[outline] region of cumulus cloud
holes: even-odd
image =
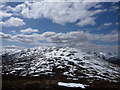
[[[108,26],[112,25],[112,23],[104,23],[104,26]]]
[[[13,13],[18,13],[22,15],[27,18],[35,18],[33,19],[40,18],[45,18],[50,19],[55,23],[61,24],[63,25],[67,23],[74,23],[79,20],[78,24],[76,24],[80,26],[89,25],[95,25],[95,19],[97,18],[93,17],[96,13],[97,14],[104,12],[105,10],[100,9],[94,10],[90,10],[90,9],[95,7],[96,5],[98,8],[98,2],[90,2],[88,3],[84,2],[80,1],[82,2],[50,2],[52,3],[48,2],[35,2],[33,3],[27,2],[20,4],[14,8],[12,9]]]
[[[63,33],[49,32],[45,32],[41,34],[36,34],[34,33],[30,35],[22,34],[17,34],[12,36],[12,35],[2,33],[0,34],[2,37],[8,39],[6,38],[10,38],[15,41],[28,42],[32,42],[30,43],[36,42],[38,43],[40,41],[45,41],[51,43],[59,43],[63,44],[66,43],[64,44],[75,43],[85,43],[95,41],[109,42],[118,41],[118,33],[114,33],[103,35],[105,34],[97,34],[81,31],[71,31],[73,32]]]
[[[77,31],[73,32],[69,32],[65,34],[63,33],[57,33],[53,36],[49,37],[52,42],[69,43],[67,44],[72,43],[82,43],[96,41],[101,41],[106,42],[117,41],[118,39],[118,34],[117,33],[113,34],[105,34],[107,35],[99,34],[95,34],[87,32],[80,31]]]
[[[4,22],[2,21],[1,20],[0,24],[6,27],[11,27],[12,26],[16,27],[25,25],[25,23],[22,19],[15,17],[17,18],[14,17],[12,17],[10,18]]]
[[[28,28],[24,30],[20,30],[21,33],[29,33],[40,32],[36,29]]]
[[[95,25],[96,24],[95,19],[96,18],[93,18],[89,17],[91,18],[87,18],[83,20],[82,20],[78,23],[77,24],[78,26],[91,25]]]
[[[99,4],[94,7],[96,8],[101,8],[102,6],[103,5]]]
[[[109,45],[98,45],[91,43],[95,41],[106,42],[114,42],[118,41],[118,32],[113,32],[115,33],[111,32],[110,34],[97,34],[81,31],[70,31],[72,32],[64,33],[49,32],[45,32],[41,34],[33,33],[31,35],[25,34],[19,34],[13,35],[2,33],[0,33],[0,37],[2,37],[4,39],[11,41],[26,43],[26,44],[41,45],[47,46],[52,45],[63,46],[78,47],[82,49],[87,50],[88,48],[88,50],[92,49],[91,50],[96,48],[97,49],[102,49],[104,50],[106,48],[111,49],[109,48],[114,48],[114,45],[109,47]]]
[[[0,38],[7,39],[11,39],[12,37],[12,35],[8,34],[7,34],[0,32]]]
[[[8,13],[0,11],[0,18],[9,17],[13,15],[10,13]]]
[[[100,9],[98,9],[94,11],[90,14],[93,15],[94,15],[102,13],[107,11],[107,9],[102,9],[104,10]]]
[[[39,44],[39,39],[38,39],[39,37],[40,39],[39,34],[34,34],[34,33],[30,35],[22,34],[17,34],[11,37],[14,37],[10,40],[14,41],[26,43],[32,44],[36,44],[35,45]]]

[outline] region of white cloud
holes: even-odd
[[[119,0],[41,0],[44,2],[82,2],[80,1],[85,2],[119,2]],[[31,1],[34,1],[32,2],[37,1],[42,1],[40,0],[21,0],[17,1],[18,2]],[[0,2],[5,3],[3,2],[8,2],[10,0],[0,0]],[[10,2],[16,2],[15,0],[11,0]]]
[[[71,31],[73,32],[63,33],[47,32],[45,32],[41,34],[36,34],[34,33],[30,35],[22,34],[18,34],[11,36],[13,35],[1,33],[0,35],[4,38],[9,39],[7,38],[11,39],[10,38],[14,41],[28,42],[32,42],[30,43],[35,42],[44,41],[52,43],[64,43],[62,44],[66,43],[70,44],[68,43],[83,43],[95,41],[109,42],[118,41],[118,33],[114,33],[103,35],[105,34],[97,34],[81,31]]]
[[[4,22],[2,21],[1,20],[0,24],[4,26],[9,27],[13,26],[16,27],[25,25],[25,23],[22,19],[13,17],[10,18]]]
[[[96,24],[95,19],[96,18],[93,18],[89,17],[91,18],[87,18],[83,20],[82,19],[79,23],[75,24],[79,26],[90,25],[95,25]]]
[[[25,33],[29,33],[40,32],[36,29],[28,28],[24,30],[20,30],[20,32]]]
[[[108,48],[109,44],[108,46],[106,45],[102,45],[102,46],[100,45],[92,44],[93,41],[109,42],[119,41],[118,40],[118,35],[117,31],[116,33],[111,32],[110,34],[97,34],[81,31],[71,31],[73,32],[63,33],[49,32],[45,32],[41,34],[36,34],[34,33],[30,35],[23,34],[9,35],[11,34],[0,33],[0,37],[1,37],[7,40],[12,41],[20,42],[28,44],[39,45],[49,45],[47,46],[52,45],[65,46],[80,47],[82,48],[80,49],[86,49],[87,51],[87,48],[91,49],[95,49],[94,47],[98,48],[96,47],[98,46],[99,48],[98,49],[104,48]]]
[[[101,8],[102,6],[103,5],[99,4],[94,7],[96,8]]]
[[[16,30],[12,30],[11,33],[16,34],[17,33]]]
[[[117,5],[113,5],[109,11],[117,11],[118,13],[119,6]]]
[[[8,13],[0,11],[0,18],[9,17],[13,15],[10,13]]]
[[[0,32],[0,38],[7,39],[11,39],[12,37],[12,35],[8,34],[7,34]]]
[[[105,11],[106,10],[97,9],[99,10],[88,10],[93,7],[93,8],[97,5],[99,4],[95,2],[50,2],[52,3],[48,2],[36,2],[32,3],[26,2],[24,3],[23,3],[19,5],[12,9],[13,12],[15,13],[19,13],[25,17],[28,18],[35,18],[33,19],[40,18],[45,18],[50,19],[55,23],[61,24],[63,25],[67,23],[73,23],[77,21],[78,20],[81,22],[77,22],[81,24],[78,26],[90,25],[95,25],[95,19],[96,19],[93,15],[101,13]],[[91,21],[92,23],[89,22]]]
[[[112,25],[112,23],[104,23],[104,26],[108,26]]]
[[[94,15],[102,13],[107,11],[107,9],[102,9],[104,10],[100,9],[98,9],[94,11],[90,14],[93,15]]]
[[[114,24],[119,25],[120,25],[120,22],[117,22]]]
[[[26,43],[33,44],[37,45],[39,43],[39,39],[37,38],[39,38],[39,34],[26,35],[24,34],[17,34],[13,36],[12,41],[14,41]]]

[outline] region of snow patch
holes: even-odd
[[[79,83],[70,83],[58,82],[59,87],[60,86],[71,87],[79,88],[77,87],[84,88],[88,85],[84,85]]]

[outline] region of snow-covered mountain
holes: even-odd
[[[102,59],[115,64],[120,65],[120,56],[119,58],[118,53],[116,53],[104,52],[100,51],[102,52],[88,52],[88,54],[94,55],[94,56]]]
[[[117,56],[113,54],[106,54],[102,52],[96,53],[98,52],[91,52],[87,53],[83,52],[83,51],[68,47],[63,48],[57,47],[49,47],[45,48],[41,47],[35,47],[37,48],[33,48],[21,50],[4,50],[1,52],[2,60],[2,72],[3,76],[4,74],[6,75],[10,74],[22,76],[29,76],[34,77],[42,75],[47,75],[51,76],[58,75],[66,76],[68,80],[69,79],[74,80],[86,79],[90,81],[91,82],[94,80],[105,80],[111,82],[119,82],[120,74],[120,68],[119,66],[108,62],[107,60],[110,58],[116,57]]]

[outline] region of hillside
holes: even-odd
[[[85,88],[89,88],[96,87],[98,84],[98,89],[100,86],[105,87],[109,87],[109,83],[110,85],[114,85],[110,87],[118,87],[115,85],[119,85],[120,83],[120,74],[119,72],[120,68],[118,65],[114,64],[108,62],[108,60],[111,60],[111,58],[116,58],[118,57],[114,54],[106,54],[102,52],[92,52],[86,53],[81,50],[78,50],[73,48],[67,47],[63,48],[57,47],[52,47],[46,48],[36,47],[38,48],[33,48],[21,50],[4,50],[1,52],[2,60],[2,74],[6,81],[9,77],[18,77],[15,79],[24,78],[32,78],[36,80],[35,78],[39,78],[38,80],[39,84],[40,83],[39,79],[45,80],[43,81],[50,80],[54,82],[55,83],[51,86],[48,85],[48,86],[53,88],[54,87],[68,87]],[[104,85],[100,85],[101,83],[105,83]],[[44,88],[44,84],[43,83],[43,87],[40,88]],[[26,82],[27,81],[23,82],[26,83]],[[47,83],[45,82],[44,82],[45,84]],[[4,87],[4,82],[3,85]]]

